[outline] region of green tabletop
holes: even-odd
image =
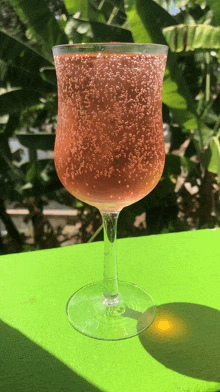
[[[0,315],[2,319],[0,337],[0,392],[37,392],[44,391],[55,392],[70,391],[101,392],[171,392],[176,391],[193,392],[220,391],[220,229],[217,230],[205,230],[117,240],[119,279],[134,283],[148,291],[157,303],[157,315],[152,325],[142,335],[119,341],[101,341],[84,336],[73,329],[66,318],[65,309],[67,301],[74,292],[85,285],[102,279],[103,242],[32,252],[8,255],[0,257]]]

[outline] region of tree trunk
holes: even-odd
[[[2,236],[1,235],[1,231],[0,233],[0,255],[3,255],[7,253],[6,250],[5,246],[3,242]]]
[[[4,200],[5,199],[0,198],[0,218],[4,224],[8,233],[8,234],[12,239],[16,241],[20,248],[22,247],[23,243],[21,236],[10,216],[6,211]]]
[[[38,203],[36,199],[34,203],[29,200],[28,200],[22,204],[29,210],[29,215],[25,220],[27,223],[27,220],[31,219],[33,225],[35,245],[37,245],[42,249],[46,249],[59,247],[59,243],[52,226],[48,219],[44,216],[42,211],[41,204],[41,200],[38,201]]]

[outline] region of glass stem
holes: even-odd
[[[102,213],[104,236],[104,266],[103,289],[103,304],[109,305],[113,305],[117,304],[120,300],[118,292],[117,264],[116,257],[116,245],[117,223],[119,213]]]

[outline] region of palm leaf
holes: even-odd
[[[36,134],[26,133],[17,133],[16,136],[21,144],[26,147],[32,149],[40,149],[44,151],[48,151],[49,150],[53,151],[54,149],[55,138],[55,134],[41,133]]]
[[[189,2],[189,0],[173,0],[173,3],[176,9],[182,8],[186,6]]]
[[[50,66],[53,61],[49,62],[44,56],[28,45],[22,42],[15,37],[0,29],[0,43],[1,41],[0,50],[0,59],[21,68],[30,69],[33,73],[37,71],[42,67]]]
[[[193,128],[198,128],[199,126],[194,100],[193,99],[185,81],[178,67],[176,60],[176,53],[169,53],[167,64],[167,68],[165,73],[163,89],[163,101],[172,111],[175,121],[184,128],[189,130]],[[135,35],[133,32],[133,27],[132,12],[135,13],[135,6],[132,7],[127,14],[130,21],[132,34],[136,42],[140,42],[139,39],[138,31],[142,33],[144,27],[147,33],[145,36],[147,40],[141,42],[166,44],[166,41],[162,31],[165,26],[176,25],[175,19],[166,11],[152,0],[144,1],[146,0],[136,0],[136,9],[138,14],[139,26],[137,26],[137,21],[135,21]],[[207,128],[203,123],[201,128]],[[158,18],[154,18],[156,14]]]
[[[204,163],[206,169],[211,172],[217,174],[218,178],[218,183],[220,183],[220,145],[219,141],[217,137],[212,137],[210,140],[208,147],[202,155]]]
[[[142,21],[142,23],[145,28],[150,36],[152,43],[159,44],[165,44],[166,46],[166,41],[162,33],[162,29],[166,27],[176,25],[176,21],[174,17],[173,17],[153,0],[148,0],[147,2],[144,0],[136,0],[136,9]]]
[[[152,42],[151,38],[148,33],[148,32],[143,26],[142,20],[136,11],[135,5],[134,5],[130,7],[127,7],[126,12],[131,28],[131,32],[133,37],[134,42],[139,43],[150,43]],[[140,27],[141,25],[141,29]]]
[[[213,20],[214,22],[217,26],[220,25],[220,1],[218,0],[206,0],[206,3],[210,8],[213,12]],[[195,4],[196,3],[200,5],[205,2],[203,1],[205,0],[195,0]]]
[[[19,113],[19,112],[23,110],[28,106],[39,104],[41,95],[37,91],[33,91],[28,89],[15,89],[17,90],[12,90],[8,92],[4,93],[0,95],[0,112],[1,116],[5,114]]]
[[[72,32],[76,31],[81,33],[79,34],[84,34],[90,30],[92,31],[93,35],[92,39],[90,38],[92,42],[133,42],[133,38],[130,30],[129,30],[118,25],[108,24],[96,21],[88,21],[81,18],[77,18],[73,17],[69,23],[73,22],[72,23]],[[70,34],[71,36],[71,32],[69,30]],[[73,36],[74,39],[74,33]]]
[[[94,36],[94,41],[97,42],[112,42],[110,41],[117,42],[133,42],[133,38],[130,30],[125,29],[119,26],[110,25],[93,21],[95,22],[90,22],[92,27],[92,29]]]
[[[15,11],[20,18],[29,28],[33,30],[40,43],[42,44],[46,54],[48,58],[52,59],[52,55],[51,48],[55,45],[64,44],[68,43],[67,37],[63,30],[60,28],[59,24],[52,13],[50,11],[45,1],[43,0],[33,0],[29,1],[25,0],[11,0],[11,3]]]
[[[89,1],[87,0],[64,0],[65,6],[67,11],[69,15],[72,15],[78,12],[80,13],[80,18],[88,18],[89,16]]]
[[[169,12],[173,5],[174,5],[176,9],[180,9],[186,6],[187,3],[189,3],[189,0],[154,0],[157,4]]]
[[[179,24],[181,25],[171,26],[163,29],[163,33],[169,47],[171,51],[176,52],[189,51],[193,51],[197,49],[216,50],[220,50],[220,28],[217,28],[210,25],[198,24]]]
[[[163,8],[168,11],[172,8],[172,0],[154,0],[157,4]]]
[[[53,75],[51,75],[55,77],[50,79],[48,76],[47,80],[43,72],[39,72],[33,73],[23,68],[17,67],[0,61],[0,74],[3,66],[1,65],[6,66],[7,71],[5,74],[1,84],[3,87],[7,87],[9,83],[12,88],[18,88],[22,87],[22,88],[43,93],[43,94],[51,92],[56,92],[56,82],[55,71]],[[40,71],[46,69],[48,68],[41,68]]]
[[[1,43],[0,48],[0,74],[1,86],[6,87],[9,82],[11,87],[21,87],[29,90],[41,92],[54,92],[55,90],[51,84],[43,80],[40,70],[46,68],[51,67],[51,63],[35,50],[23,42],[1,30],[0,31],[0,39]]]

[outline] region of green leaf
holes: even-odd
[[[23,191],[29,191],[33,189],[33,184],[29,182],[27,182],[27,183],[20,187],[20,192],[23,193],[25,192]]]
[[[31,72],[31,70],[27,70],[19,67],[8,65],[7,69],[7,73],[5,79],[6,86],[10,83],[10,87],[14,88],[19,87],[37,92],[46,93],[52,92],[56,92],[57,89],[53,87],[54,83],[54,79],[47,77],[39,72]],[[48,71],[47,74],[49,77]]]
[[[46,166],[45,169],[40,173],[41,179],[45,182],[49,182],[50,180],[50,175],[48,173],[48,169]]]
[[[128,14],[128,12],[133,9],[133,8],[135,5],[136,0],[124,0],[125,5],[125,9],[127,16]]]
[[[186,129],[198,128],[200,126],[203,130],[208,128],[202,123],[198,125],[198,118],[196,110],[195,102],[179,67],[177,61],[176,53],[169,53],[167,61],[167,68],[164,75],[163,94],[162,101],[171,109],[174,119],[174,121]],[[139,30],[143,30],[145,28],[147,32],[147,42],[159,44],[167,44],[162,31],[165,27],[176,24],[175,19],[166,11],[152,0],[144,1],[146,0],[136,0],[136,8],[140,19]]]
[[[181,166],[186,168],[189,172],[194,171],[197,169],[197,163],[194,162],[190,160],[190,159],[183,156],[180,156],[172,154],[166,154],[166,158],[165,163],[164,173],[169,176],[172,175],[179,176],[181,173]]]
[[[187,137],[187,134],[184,132],[183,132],[181,128],[177,126],[172,126],[171,124],[170,128],[171,138],[171,143],[169,151],[171,152],[175,150],[178,150],[182,144],[186,141]]]
[[[57,82],[56,75],[55,67],[47,66],[49,67],[44,67],[40,68],[40,70],[41,76],[44,81],[49,82],[49,83],[54,85],[57,86]]]
[[[101,10],[98,9],[96,0],[94,1],[90,0],[89,3],[89,7],[88,12],[89,20],[91,21],[95,21],[103,23],[107,22],[104,16],[101,11]]]
[[[32,73],[39,71],[40,68],[46,66],[50,66],[53,61],[49,62],[44,56],[26,44],[22,42],[18,39],[5,32],[0,29],[0,43],[1,41],[0,50],[0,58],[5,62],[9,62],[14,66],[28,70],[31,70]]]
[[[93,21],[89,23],[91,23],[92,29],[94,36],[94,41],[97,42],[133,42],[133,38],[131,33],[129,30],[122,28],[118,26],[103,24],[105,23],[95,22]]]
[[[187,86],[183,84],[183,79],[181,74],[174,75],[170,73],[168,69],[166,69],[164,77],[163,88],[162,101],[171,109],[175,121],[186,129],[189,130],[196,128],[198,128],[198,121],[196,111],[194,107],[193,101]],[[208,129],[202,122],[202,129]]]
[[[19,124],[19,114],[15,113],[14,113],[10,115],[6,126],[4,130],[4,136],[7,138],[12,137],[12,136],[14,132],[17,128]]]
[[[0,180],[1,198],[2,198],[8,201],[15,202],[22,202],[22,198],[20,190],[20,185],[18,181],[18,179],[14,180],[13,179],[13,175],[12,170],[8,170],[4,172],[5,173],[0,172]]]
[[[154,0],[148,0],[147,2],[144,0],[136,0],[136,9],[142,21],[142,23],[150,37],[152,43],[158,44],[162,44],[167,45],[166,41],[163,35],[162,30],[163,28],[174,25],[176,24],[176,20],[165,10],[157,4],[156,4]]]
[[[130,23],[132,36],[133,36],[134,42],[139,43],[150,43],[152,42],[150,37],[146,29],[142,27],[141,29],[140,26],[142,26],[142,22],[137,12],[136,11],[135,5],[133,5],[132,8],[128,7],[126,13]]]
[[[154,0],[155,2],[163,8],[169,12],[172,7],[173,4],[177,10],[178,9],[183,7],[190,1],[188,0]]]
[[[40,95],[39,93],[31,90],[21,89],[17,89],[1,94],[0,97],[0,113],[1,115],[6,114],[19,113],[28,106],[30,106],[39,103]]]
[[[88,10],[89,8],[88,0],[64,0],[65,6],[69,15],[72,15],[78,12],[80,13],[80,18],[88,18],[89,16]]]
[[[65,32],[67,35],[70,41],[70,42],[75,43],[81,43],[82,37],[77,31],[77,29],[80,23],[76,18],[70,18],[70,20],[68,20],[65,28]]]
[[[210,140],[208,147],[202,155],[203,163],[206,169],[209,171],[218,175],[218,183],[220,183],[220,145],[219,141],[217,137],[212,137]]]
[[[0,82],[4,81],[5,78],[7,74],[7,63],[1,59],[0,60]]]
[[[83,207],[84,203],[83,205],[83,202],[79,201],[81,200],[76,199],[76,208],[80,208]]]
[[[68,39],[63,30],[61,30],[59,25],[53,14],[50,11],[47,4],[44,0],[33,0],[29,1],[25,0],[11,0],[11,3],[17,14],[24,23],[35,32],[38,42],[41,42],[48,57],[52,60],[52,53],[51,48],[55,45],[64,44],[68,43]]]
[[[22,171],[17,166],[13,164],[12,159],[12,155],[8,141],[7,137],[3,134],[0,134],[0,175],[2,175],[7,178],[7,180],[11,181],[11,182],[15,183],[19,181],[25,181],[25,177]]]
[[[213,20],[216,25],[220,25],[220,4],[219,0],[206,0],[206,3],[210,8],[213,12]],[[204,0],[195,0],[195,4],[196,3],[200,5],[205,2],[204,1]]]
[[[48,168],[51,167],[53,171],[54,169],[55,171],[54,159],[52,158],[49,158],[45,159],[38,159],[37,161],[38,165],[38,169],[41,173],[45,171],[46,169],[48,172]],[[27,172],[30,165],[30,162],[26,161],[19,165],[19,168],[25,173]]]
[[[35,134],[21,133],[17,133],[16,136],[21,144],[26,147],[32,149],[36,150],[39,149],[45,151],[49,150],[53,151],[54,149],[55,138],[55,134],[49,134],[43,133]]]
[[[86,21],[80,18],[72,18],[68,24],[68,35],[70,38],[79,42],[79,38],[76,35],[78,32],[81,36],[84,43],[87,35],[90,42],[133,42],[133,38],[130,30],[115,25],[107,24],[96,21]]]
[[[32,184],[33,184],[38,176],[38,171],[37,162],[35,159],[29,166],[29,167],[26,174],[26,178],[27,182],[31,183]]]
[[[2,124],[0,125],[7,124],[9,117],[9,115],[7,114],[0,116],[0,124]]]
[[[185,7],[189,2],[189,0],[173,0],[173,3],[176,9]]]
[[[27,174],[30,170],[30,176],[29,180],[32,182],[28,182],[27,188],[23,186],[22,188],[26,193],[26,195],[36,194],[37,197],[44,196],[49,193],[53,200],[52,193],[57,191],[64,190],[64,192],[68,193],[63,187],[59,180],[55,169],[54,160],[52,159],[41,159],[37,161],[37,169],[33,164],[34,160],[30,166],[30,162],[25,162],[18,166],[21,172]],[[29,191],[29,193],[26,192]],[[36,168],[36,173],[35,171]]]
[[[53,87],[48,83],[42,80],[39,70],[41,68],[45,68],[51,65],[44,57],[34,50],[27,45],[23,43],[11,36],[1,31],[0,32],[0,38],[1,42],[0,51],[0,78],[2,81],[1,85],[7,87],[9,83],[11,87],[22,87],[26,89],[31,89],[34,91],[48,92],[53,91]]]
[[[132,21],[135,14],[134,6],[127,14],[131,24],[131,29],[134,25],[135,31],[132,35],[134,36],[136,42],[140,42],[139,39],[140,37],[138,31],[146,31],[145,38],[147,43],[152,43],[167,44],[162,33],[162,27],[167,24],[175,24],[176,22],[167,12],[152,0],[146,2],[142,0],[137,0],[136,5],[138,16],[138,24],[136,24],[137,19],[135,19],[135,25]],[[163,101],[173,112],[176,122],[188,129],[197,127],[197,120],[196,116],[192,111],[188,109],[188,101],[190,94],[188,90],[184,92],[184,96],[178,89],[186,90],[186,86],[183,81],[179,78],[178,85],[175,79],[177,79],[174,74],[170,72],[168,68],[167,68],[164,75],[163,94]],[[173,69],[175,68],[174,63],[176,58],[172,57]],[[157,19],[155,19],[155,15],[157,15]]]
[[[165,0],[155,0],[156,3],[160,6],[166,10],[167,8],[167,1]]]
[[[210,139],[213,135],[214,134],[214,130],[207,127],[203,127],[202,129],[201,127],[202,135],[202,144],[201,143],[201,136],[199,130],[200,129],[194,129],[193,135],[193,139],[195,147],[197,147],[197,150],[201,148],[202,148],[208,144]],[[202,145],[203,144],[203,147]]]
[[[173,26],[163,29],[163,33],[170,48],[174,52],[191,51],[204,49],[211,50],[216,50],[220,49],[220,29],[209,25],[190,24],[186,25],[180,24],[179,25]]]
[[[8,168],[13,168],[13,166],[11,162],[12,160],[12,156],[9,144],[7,139],[4,134],[5,133],[0,133],[0,170],[5,170],[5,168],[10,167]]]

